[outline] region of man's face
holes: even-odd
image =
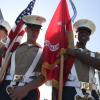
[[[6,33],[7,34],[4,30],[0,30],[0,40],[2,40],[6,38],[7,37]]]
[[[27,27],[27,37],[29,41],[31,41],[35,42],[39,34],[40,30],[40,29],[32,27]]]
[[[5,31],[2,29],[0,29],[0,49],[4,44],[2,43],[6,43],[7,35],[6,31]]]
[[[88,40],[89,42],[90,34],[88,31],[84,30],[80,30],[78,33],[78,38],[79,42],[86,44],[87,42]]]

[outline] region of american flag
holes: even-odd
[[[27,7],[27,8],[20,13],[15,22],[16,25],[19,23],[23,16],[27,15],[31,15],[34,5],[36,0],[32,0]]]
[[[7,50],[6,54],[7,54],[11,51],[12,53],[15,49],[16,51],[16,49],[21,42],[21,40],[25,32],[25,30],[23,28],[23,23],[25,22],[22,21],[22,17],[26,15],[31,15],[32,13],[33,8],[36,0],[32,0],[28,5],[19,15],[15,21],[15,25],[16,24],[14,28],[13,27],[9,34],[9,38],[10,40]]]

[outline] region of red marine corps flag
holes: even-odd
[[[66,0],[61,0],[53,16],[46,32],[45,38],[44,51],[43,50],[44,56],[44,60],[43,67],[42,71],[44,75],[47,80],[52,80],[56,83],[60,82],[60,86],[66,81],[69,73],[70,73],[74,60],[75,59],[71,57],[65,58],[64,56],[66,53],[67,48],[72,47],[73,47],[73,34],[71,20],[69,13],[69,12]],[[64,78],[60,79],[59,78],[64,75]],[[62,82],[59,81],[62,80]],[[64,74],[63,72],[64,69]]]

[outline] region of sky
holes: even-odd
[[[93,51],[100,52],[99,37],[100,39],[99,30],[99,20],[100,16],[99,12],[100,6],[100,0],[73,0],[74,3],[76,7],[77,13],[77,15],[75,21],[79,20],[77,19],[81,19],[83,18],[92,20],[95,24],[96,25],[96,29],[95,33],[91,35],[90,40],[87,45],[87,48]],[[12,27],[14,24],[14,22],[16,18],[23,9],[25,9],[28,4],[31,0],[2,0],[1,4],[0,2],[0,7],[1,9],[5,20],[7,20],[11,25]],[[59,2],[61,1],[59,0],[36,0],[36,1],[32,14],[39,15],[45,17],[47,21],[46,22],[43,27],[41,33],[42,34],[40,38],[42,38],[43,37],[45,33],[49,23]],[[67,0],[69,8],[70,16],[74,15],[73,14],[72,8],[70,7],[69,0]],[[40,41],[43,42],[43,40]]]
[[[95,33],[91,35],[90,40],[87,45],[87,47],[88,49],[93,51],[96,52],[100,52],[100,39],[99,35],[100,33],[99,26],[100,28],[99,22],[100,22],[99,20],[100,16],[99,12],[100,8],[100,0],[73,0],[74,3],[76,7],[77,13],[77,15],[75,21],[79,20],[77,19],[82,19],[82,18],[86,19],[90,19],[91,20],[95,23],[96,27],[96,29]],[[45,22],[41,31],[40,40],[40,42],[43,42],[44,35],[52,17],[60,0],[36,0],[35,6],[34,6],[32,14],[39,15],[45,17],[47,21],[46,20],[46,24]],[[5,20],[7,20],[11,25],[12,27],[14,24],[14,22],[16,18],[23,9],[25,9],[28,4],[31,0],[2,0],[1,4],[0,2],[0,7]],[[69,0],[67,0],[70,14],[71,17],[73,14],[73,12],[71,7],[69,3]]]

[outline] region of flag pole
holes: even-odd
[[[62,52],[61,57],[60,67],[59,78],[59,85],[58,96],[58,100],[62,100],[63,86],[63,80],[64,66],[64,55]],[[66,15],[65,11],[66,13],[66,3],[65,5],[66,1],[67,0],[62,0],[61,4],[62,2],[61,6],[62,4],[62,34],[66,34],[66,32],[68,32],[66,28],[66,20],[65,22],[66,18],[65,13]],[[67,34],[68,38],[68,48],[74,48],[74,41],[73,32],[69,32],[69,34]],[[71,20],[71,19],[70,18],[70,20]],[[67,45],[67,44],[66,43],[66,45]],[[63,48],[62,47],[62,49],[63,49]]]
[[[61,52],[60,66],[59,77],[59,85],[58,96],[58,100],[62,100],[62,96],[63,88],[63,77],[64,63],[64,56]],[[65,33],[66,26],[65,28],[66,25],[65,24],[65,11],[66,7],[65,6],[65,1],[67,0],[63,0],[61,1],[62,5],[61,3],[62,7],[62,34],[66,34]]]
[[[58,100],[62,100],[62,96],[63,88],[63,74],[64,62],[64,56],[65,55],[61,54],[61,58],[60,62],[61,60],[60,65],[60,70],[59,74],[60,72],[59,77],[59,85],[58,96]]]

